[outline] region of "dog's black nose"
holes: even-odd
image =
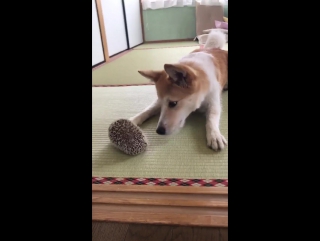
[[[156,132],[160,135],[165,135],[166,130],[165,129],[165,128],[161,126],[157,128]]]

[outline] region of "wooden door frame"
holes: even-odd
[[[228,187],[188,187],[135,185],[113,184],[92,184],[92,221],[107,221],[132,223],[169,224],[198,226],[221,227],[228,227]]]
[[[106,62],[110,61],[109,60],[109,57],[107,41],[105,29],[102,8],[101,0],[95,0],[98,14],[98,21],[99,21],[101,37],[103,46],[105,61]]]
[[[142,31],[143,39],[143,43],[145,43],[145,35],[144,26],[143,11],[142,4],[142,0],[138,1],[140,2],[140,15],[141,23]]]

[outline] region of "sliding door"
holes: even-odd
[[[140,0],[123,0],[125,9],[125,17],[127,25],[127,33],[129,45],[129,48],[131,48],[143,43],[143,38],[141,21],[140,10]]]
[[[105,30],[109,57],[136,46],[143,43],[143,32],[141,21],[140,4],[140,0],[99,0],[101,3],[101,9],[103,17],[103,23]],[[103,54],[103,50],[99,25],[95,0],[92,0],[92,46],[92,64],[95,65],[105,60],[105,56]]]
[[[102,5],[102,9],[107,40],[109,56],[112,56],[118,53],[128,49],[124,14],[122,0],[101,0]]]

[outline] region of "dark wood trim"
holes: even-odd
[[[143,14],[142,1],[138,1],[140,2],[140,12],[141,24],[142,28],[143,40],[143,44],[145,42],[145,38],[144,23]]]
[[[112,56],[110,56],[109,60],[107,62],[105,61],[98,64],[92,67],[92,71],[97,69],[103,66],[105,65],[103,64],[108,64],[121,57],[125,55],[126,54],[130,53],[130,52],[134,50],[132,49],[127,49],[129,50],[125,50],[119,53]]]
[[[176,187],[172,186],[124,185],[114,185],[92,184],[92,220],[97,221],[107,221],[160,224],[169,224],[199,226],[228,227],[228,187]]]
[[[104,60],[92,66],[92,70],[93,70],[105,64],[107,62]]]
[[[130,46],[128,34],[127,22],[126,15],[126,10],[124,0],[122,0],[123,17],[124,19],[125,31],[127,44],[127,48],[126,50],[130,49]]]

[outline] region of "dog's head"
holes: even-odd
[[[168,135],[176,132],[184,126],[186,118],[194,111],[199,108],[205,96],[203,93],[201,86],[201,81],[199,78],[199,73],[194,69],[188,66],[180,64],[164,64],[164,70],[160,71],[137,71],[143,76],[154,82],[156,87],[158,98],[161,102],[161,113],[157,128],[157,133],[163,135]]]

